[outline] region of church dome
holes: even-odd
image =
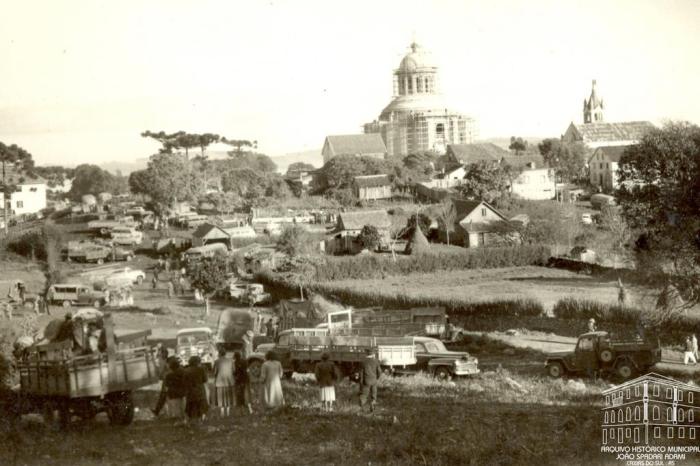
[[[401,62],[398,70],[399,72],[410,73],[424,69],[435,69],[436,67],[429,53],[424,50],[419,44],[413,42],[411,45],[411,52],[404,56]]]

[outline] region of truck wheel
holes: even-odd
[[[448,381],[450,380],[452,375],[450,370],[446,367],[439,367],[435,369],[434,373],[434,377],[439,380],[444,381]]]
[[[623,379],[627,380],[633,376],[635,371],[633,366],[627,361],[620,361],[616,366],[616,371],[617,375]]]
[[[599,357],[601,361],[608,363],[612,361],[613,359],[613,355],[612,351],[608,349],[604,349],[599,353]]]
[[[133,420],[135,410],[131,394],[131,392],[117,392],[109,395],[107,401],[107,413],[111,424],[123,426],[129,425]]]
[[[108,229],[104,228],[102,228],[100,229],[100,233],[102,236],[106,236],[108,232]]]
[[[133,258],[133,256],[131,255],[127,255],[125,259],[128,262],[132,260]]]
[[[100,265],[104,264],[104,260],[103,258],[99,258],[96,263],[99,265]]]
[[[554,363],[549,363],[546,367],[547,372],[549,376],[555,378],[559,378],[563,376],[564,372],[564,368],[562,364],[558,362],[552,362]]]
[[[71,307],[72,303],[68,300],[64,300],[62,303],[62,305],[64,308],[68,308]]]

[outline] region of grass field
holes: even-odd
[[[361,411],[357,403],[357,386],[345,382],[338,387],[339,402],[335,414],[320,414],[317,407],[317,388],[308,376],[284,383],[287,408],[272,414],[238,415],[231,419],[212,418],[199,428],[176,427],[166,419],[154,419],[147,408],[155,402],[156,392],[140,392],[136,403],[140,407],[135,423],[128,428],[112,429],[101,414],[94,422],[75,426],[68,432],[59,432],[35,418],[25,418],[16,434],[0,436],[0,464],[10,464],[199,465],[232,464],[288,465],[311,464],[363,465],[372,464],[402,465],[505,464],[598,464],[603,459],[599,452],[600,385],[583,386],[560,380],[525,378],[501,370],[456,382],[439,382],[424,376],[384,379],[381,383],[378,410],[373,414]]]
[[[616,281],[601,281],[597,278],[564,270],[533,266],[480,270],[447,271],[428,274],[414,274],[398,277],[388,277],[383,280],[345,280],[319,283],[318,288],[332,293],[335,288],[390,297],[401,296],[472,301],[483,301],[524,298],[535,299],[542,303],[546,309],[551,309],[556,301],[566,296],[612,303],[616,302],[618,290]],[[635,290],[628,290],[632,296]]]

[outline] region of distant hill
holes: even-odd
[[[293,163],[299,162],[303,162],[311,164],[317,168],[321,168],[323,165],[323,159],[321,153],[321,148],[318,149],[284,154],[277,156],[270,156],[277,166],[278,172],[286,173],[287,167]]]

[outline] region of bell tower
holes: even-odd
[[[603,116],[604,104],[602,99],[597,95],[596,88],[596,80],[593,79],[591,93],[589,99],[584,99],[583,110],[584,124],[591,123],[599,123],[604,121]]]

